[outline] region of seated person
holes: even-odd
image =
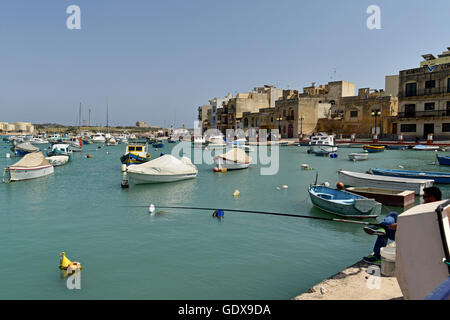
[[[374,264],[381,264],[381,253],[380,255],[381,248],[386,246],[389,240],[395,241],[395,235],[397,228],[397,223],[398,213],[392,211],[381,223],[379,228],[364,227],[364,231],[369,234],[378,236],[374,246],[373,253],[372,255],[363,258],[363,261]],[[436,187],[430,187],[424,189],[424,196],[423,194],[424,203],[429,203],[437,201],[441,201],[442,195],[440,189]]]

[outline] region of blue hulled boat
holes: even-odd
[[[388,145],[386,148],[389,150],[404,150],[408,149],[408,146],[400,145]]]
[[[450,166],[450,157],[448,156],[438,156],[437,154],[437,159],[440,165],[445,165]]]
[[[309,193],[311,200],[314,205],[322,210],[342,217],[353,218],[376,218],[381,212],[382,205],[373,199],[368,199],[364,197],[344,191],[338,190],[323,186],[311,186],[309,189]]]
[[[383,169],[373,168],[369,170],[371,174],[384,176],[399,177],[404,178],[423,179],[434,180],[435,183],[446,184],[450,184],[450,173],[438,172],[413,171],[407,170],[395,170]]]

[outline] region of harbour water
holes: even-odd
[[[257,165],[241,171],[214,174],[211,165],[199,165],[199,178],[174,183],[153,185],[131,185],[129,189],[121,189],[120,156],[124,153],[125,145],[99,148],[96,144],[84,146],[84,153],[75,154],[70,164],[56,168],[54,175],[33,180],[0,185],[0,299],[291,299],[326,278],[359,260],[371,252],[375,238],[364,233],[361,226],[323,221],[242,213],[225,212],[225,218],[221,221],[211,218],[212,212],[179,210],[166,210],[166,214],[148,215],[149,203],[170,206],[190,206],[272,211],[331,218],[333,216],[312,207],[307,190],[319,171],[319,182],[327,181],[333,186],[337,183],[337,169],[365,172],[372,167],[397,169],[402,165],[405,169],[450,172],[450,169],[435,165],[435,152],[389,151],[369,155],[369,161],[353,162],[348,160],[347,153],[363,151],[358,149],[339,149],[338,159],[322,158],[307,154],[307,147],[280,147],[280,170],[276,176],[261,176]],[[83,267],[80,290],[68,290],[58,268],[59,254],[63,250],[72,261],[80,261]],[[5,142],[1,142],[0,168],[16,162],[17,158],[6,159],[5,154],[10,151]],[[169,153],[172,146],[167,143],[165,149],[150,150],[153,159],[162,152]],[[380,220],[391,210],[402,212],[402,208],[384,208]],[[444,198],[449,196],[450,188],[440,185]],[[301,171],[301,164],[308,164],[316,170]],[[236,198],[232,195],[235,189],[240,190],[240,196]],[[89,160],[86,156],[87,152],[93,156]],[[288,185],[289,189],[282,189],[281,185]]]

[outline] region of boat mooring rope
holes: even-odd
[[[346,223],[350,223],[364,225],[377,226],[381,226],[378,224],[364,221],[346,220],[347,219],[334,218],[316,217],[303,215],[293,214],[274,212],[261,211],[249,210],[235,209],[213,208],[194,207],[174,206],[156,206],[152,204],[150,207],[151,209],[153,205],[153,211],[155,208],[168,209],[175,209],[194,210],[211,211],[215,211],[219,210],[231,212],[252,213],[256,214],[269,215],[290,217],[299,218],[318,220]],[[123,206],[125,207],[146,208],[150,208],[147,206]]]

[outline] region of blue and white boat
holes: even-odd
[[[52,144],[47,151],[47,155],[48,157],[55,156],[68,156],[70,161],[72,156],[72,152],[73,152],[69,144]]]
[[[399,177],[403,178],[422,179],[434,180],[435,183],[444,184],[450,184],[450,173],[440,172],[413,171],[409,170],[396,170],[384,169],[372,168],[369,170],[371,174],[382,176]]]
[[[438,146],[421,145],[417,145],[412,148],[412,149],[416,151],[436,151],[442,149]]]
[[[439,163],[439,165],[445,165],[450,166],[450,157],[448,156],[438,156],[437,154],[437,159]]]
[[[382,205],[378,202],[372,199],[370,199],[348,192],[330,188],[329,187],[313,185],[309,189],[309,193],[311,200],[314,205],[322,210],[342,217],[353,218],[376,218],[381,212]]]

